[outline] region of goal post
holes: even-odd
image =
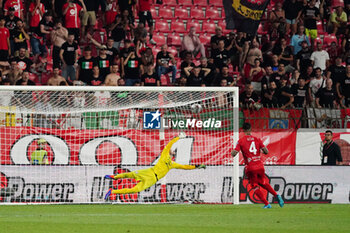
[[[212,203],[239,204],[239,166],[238,155],[233,159],[230,153],[238,141],[239,133],[239,110],[238,87],[132,87],[52,86],[0,86],[0,204],[9,203],[177,203],[185,202],[194,203]],[[182,131],[187,136],[175,143],[172,148],[175,152],[175,161],[181,164],[207,165],[206,169],[185,170],[173,169],[155,185],[140,193],[124,195],[112,195],[109,201],[104,201],[104,196],[109,188],[120,189],[133,187],[137,181],[130,179],[119,181],[113,181],[103,178],[107,174],[117,174],[147,168],[155,165],[164,146]]]

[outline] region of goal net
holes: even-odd
[[[238,138],[238,87],[86,87],[0,86],[0,176],[1,180],[0,193],[0,203],[177,203],[181,202],[198,203],[238,203],[239,187],[238,158],[233,159],[230,153]],[[105,175],[117,174],[147,168],[155,165],[160,154],[165,145],[181,132],[185,132],[186,137],[176,142],[171,149],[175,152],[175,161],[180,164],[207,165],[206,169],[183,170],[173,169],[153,186],[139,193],[123,195],[112,195],[108,201],[103,200],[108,188],[119,189],[132,187],[138,182],[132,179],[114,180],[105,179]]]

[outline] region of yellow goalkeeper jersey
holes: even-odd
[[[172,146],[175,142],[179,140],[179,137],[176,137],[169,142],[163,150],[161,154],[160,158],[156,165],[152,168],[158,179],[159,180],[165,176],[171,169],[181,169],[190,170],[195,169],[195,165],[183,165],[175,162],[171,160],[170,150]]]

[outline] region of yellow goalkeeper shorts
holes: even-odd
[[[151,168],[146,169],[138,170],[132,172],[134,175],[136,180],[141,182],[136,186],[140,186],[138,188],[141,190],[147,189],[148,188],[155,184],[157,181],[155,174]]]

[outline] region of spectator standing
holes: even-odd
[[[277,86],[275,82],[270,80],[268,87],[268,89],[263,89],[261,95],[262,93],[261,103],[266,107],[274,107],[278,106],[279,102],[278,97],[278,91]]]
[[[66,41],[68,37],[68,31],[67,29],[63,27],[62,22],[59,18],[55,23],[55,25],[52,31],[51,32],[51,41],[53,45],[53,53],[52,51],[53,65],[55,67],[60,67],[61,65],[61,61],[59,55],[61,47]]]
[[[14,53],[14,34],[16,27],[18,19],[21,19],[15,15],[15,9],[14,7],[10,7],[9,10],[8,15],[6,15],[5,20],[6,21],[5,26],[9,31],[10,33],[10,38],[11,54],[9,55],[13,55]]]
[[[133,86],[136,82],[139,83],[140,83],[140,67],[141,63],[140,59],[137,55],[134,48],[130,50],[129,54],[126,58],[123,63],[124,67],[125,75],[125,80],[126,86]]]
[[[346,68],[346,74],[337,81],[336,88],[339,100],[340,98],[341,107],[350,107],[350,65],[347,65]]]
[[[310,45],[309,37],[304,34],[305,29],[303,25],[299,25],[298,28],[298,33],[292,36],[290,44],[292,46],[293,50],[293,54],[295,55],[299,54],[297,53],[302,50],[302,43],[305,42],[306,42],[307,46],[311,46]]]
[[[60,86],[62,81],[63,82],[68,86],[68,83],[67,83],[65,78],[64,77],[60,75],[60,71],[59,67],[54,67],[53,69],[53,73],[51,77],[48,80],[47,85],[52,86]]]
[[[319,9],[315,6],[316,2],[316,0],[310,0],[309,2],[299,14],[298,19],[301,17],[304,19],[304,23],[306,35],[311,39],[311,43],[313,47],[313,41],[317,38],[318,34],[317,27],[317,21],[321,20],[320,19],[320,13]]]
[[[251,67],[254,66],[254,63],[257,58],[260,59],[261,62],[263,62],[262,57],[262,52],[259,48],[259,46],[260,46],[258,41],[257,38],[254,38],[251,43],[248,41],[245,42],[244,51],[245,54],[242,59],[243,59],[243,62],[246,58],[246,63],[244,67],[244,72],[245,74],[249,74]]]
[[[315,96],[319,89],[325,87],[325,79],[326,79],[322,74],[322,72],[320,68],[316,68],[315,71],[315,78],[310,81],[309,86],[309,98],[312,105],[314,104]]]
[[[307,87],[305,81],[305,79],[300,77],[297,81],[297,83],[293,84],[291,88],[291,93],[293,94],[294,98],[294,100],[293,105],[298,108],[302,108],[306,105]]]
[[[136,0],[118,0],[119,10],[122,13],[126,11],[124,10],[128,11],[128,15],[130,16],[130,23],[134,24],[134,19],[136,14],[133,12],[136,12]]]
[[[94,66],[92,70],[92,75],[88,77],[87,78],[87,85],[92,86],[101,86],[105,81],[105,77],[104,77],[100,74],[100,70],[98,65],[94,65]]]
[[[23,13],[24,9],[22,1],[18,0],[7,0],[4,5],[4,15],[6,16],[10,14],[10,11],[13,11],[15,16],[23,20],[24,19],[24,15]]]
[[[296,33],[297,29],[297,18],[300,11],[302,10],[303,6],[303,1],[301,0],[285,0],[283,3],[283,7],[282,7],[285,12],[286,24],[286,30],[287,34],[291,29],[290,34],[293,35]]]
[[[319,89],[315,96],[316,96],[316,101],[315,99],[316,107],[319,108],[333,108],[338,105],[337,104],[336,101],[337,95],[336,91],[333,87],[333,83],[331,79],[326,79],[326,87],[322,88]]]
[[[303,75],[306,71],[308,66],[312,66],[311,56],[313,52],[308,46],[308,44],[306,41],[302,41],[301,44],[301,50],[297,53],[296,58],[296,67]]]
[[[78,45],[74,40],[74,34],[69,34],[68,37],[67,42],[63,43],[61,48],[60,51],[60,57],[63,64],[62,67],[62,76],[67,80],[70,78],[71,81],[74,81],[76,78],[76,64],[78,57]]]
[[[328,129],[325,133],[325,138],[324,140],[325,142],[323,146],[322,154],[322,158],[321,165],[341,165],[343,160],[342,159],[341,151],[339,146],[333,140],[333,132],[329,130]]]
[[[72,0],[68,0],[68,1],[63,7],[63,13],[65,21],[65,26],[67,29],[69,34],[73,34],[76,41],[79,41],[80,37],[80,30],[79,32],[81,25],[80,18],[80,14],[82,11],[85,12],[86,8],[83,0],[79,0],[79,2],[83,5],[81,6]]]
[[[153,24],[153,20],[151,12],[151,5],[152,1],[150,0],[136,0],[138,3],[138,7],[139,23],[141,23],[146,26],[146,21],[149,27],[149,42],[153,45],[157,44],[156,43],[153,39],[153,28],[154,30]]]
[[[117,1],[113,0],[107,0],[106,4],[105,15],[105,24],[108,26],[112,24],[115,20],[116,17],[118,13],[119,7]]]
[[[95,58],[95,59],[97,63],[99,68],[99,72],[101,76],[105,79],[108,74],[110,73],[111,69],[110,67],[112,63],[111,57],[107,56],[107,49],[106,45],[102,45],[99,52],[99,56]]]
[[[30,31],[35,31],[43,17],[45,10],[44,4],[42,4],[40,0],[35,0],[35,2],[31,2],[29,6],[30,19],[29,23],[30,29]]]
[[[283,63],[285,67],[286,72],[291,73],[294,69],[294,68],[291,64],[293,61],[293,55],[291,47],[287,45],[287,42],[285,38],[281,38],[279,43],[276,44],[274,50],[273,48],[273,53],[277,55],[278,55],[279,63]]]
[[[195,57],[199,54],[197,53],[201,53],[201,56],[205,57],[205,50],[204,45],[200,42],[199,38],[196,34],[196,30],[194,26],[193,25],[190,29],[188,34],[184,36],[184,37],[182,41],[182,46],[181,50],[184,51],[191,52],[194,57]]]
[[[9,29],[5,27],[5,22],[6,22],[4,17],[1,17],[0,20],[0,62],[1,62],[0,64],[6,65],[7,62],[8,64],[8,57],[11,56],[10,36],[10,34]]]
[[[114,40],[114,47],[119,50],[121,42],[124,40],[124,44],[126,44],[126,40],[125,42],[126,36],[126,32],[130,25],[130,19],[124,17],[123,18],[121,14],[117,15],[114,23],[110,26],[111,36]],[[123,11],[126,12],[127,12],[127,10]]]
[[[86,46],[84,49],[83,56],[78,59],[77,76],[79,80],[85,83],[87,83],[88,80],[87,77],[91,77],[93,72],[92,70],[95,64],[95,57],[94,59],[91,55],[91,48],[90,46]]]
[[[211,58],[213,59],[213,63],[218,73],[224,65],[229,65],[231,61],[229,52],[225,47],[225,41],[223,40],[219,40],[216,49],[212,50],[212,53]]]
[[[247,84],[245,87],[245,91],[240,94],[239,99],[240,103],[243,108],[251,108],[253,104],[259,102],[260,99],[257,93],[255,92],[252,84]]]
[[[111,68],[111,73],[106,76],[105,82],[105,86],[118,86],[118,82],[121,78],[119,74],[119,66],[117,64],[113,64]]]
[[[223,35],[222,30],[222,28],[218,26],[215,29],[215,35],[212,36],[210,42],[212,51],[213,50],[218,48],[219,41],[223,40],[225,45],[227,44],[227,37]]]
[[[291,91],[291,90],[287,84],[288,82],[288,77],[283,77],[281,81],[281,86],[280,86],[278,95],[279,103],[281,109],[284,109],[288,107],[291,107],[293,102],[294,102],[294,96]]]
[[[83,2],[86,8],[87,9],[83,12],[82,23],[82,36],[85,36],[85,30],[88,25],[92,27],[94,27],[96,23],[96,15],[95,11],[98,10],[99,6],[98,0],[84,0],[80,2]]]
[[[145,72],[141,77],[141,86],[160,86],[160,80],[159,76],[155,73],[153,67],[153,63],[149,63],[145,66],[146,70]]]
[[[323,43],[319,42],[317,44],[317,50],[312,53],[310,59],[312,61],[313,67],[314,69],[319,68],[324,72],[325,72],[329,65],[329,53],[322,48],[322,44]]]
[[[217,76],[216,85],[220,85],[220,84],[223,79],[227,80],[227,85],[230,86],[234,86],[236,84],[236,80],[234,79],[232,75],[230,75],[229,71],[229,67],[226,65],[224,65],[221,69],[221,71],[219,75]]]
[[[18,19],[17,24],[17,26],[13,33],[14,46],[13,50],[14,52],[14,56],[17,56],[21,47],[27,50],[28,48],[27,42],[31,39],[30,38],[26,31],[24,27],[23,21],[20,19]],[[29,54],[26,55],[29,56]]]
[[[164,74],[172,73],[172,83],[175,83],[177,70],[175,64],[176,66],[176,62],[174,57],[171,53],[167,51],[168,48],[166,44],[162,45],[160,53],[159,51],[156,58],[157,62],[157,66],[156,66],[158,78],[160,79],[161,75]],[[170,61],[172,64],[174,65],[170,65]]]
[[[2,73],[4,74],[1,75],[6,75],[8,80],[10,81],[11,85],[14,85],[21,77],[23,72],[18,66],[17,62],[15,60],[11,60],[10,63],[10,69]]]
[[[333,83],[333,87],[335,87],[336,83],[344,77],[346,73],[346,69],[345,68],[342,64],[342,59],[339,55],[335,60],[335,64],[331,65],[328,70],[327,73],[327,78],[328,78],[332,79]]]
[[[270,78],[270,82],[273,81],[274,81],[278,88],[281,86],[281,82],[283,78],[287,76],[285,69],[285,67],[283,63],[280,63],[278,67],[278,71],[273,73]]]
[[[14,59],[17,63],[17,65],[21,70],[30,72],[31,70],[35,68],[35,66],[31,59],[26,56],[28,52],[27,51],[26,49],[22,47],[22,48],[19,49],[18,56],[17,55]]]

